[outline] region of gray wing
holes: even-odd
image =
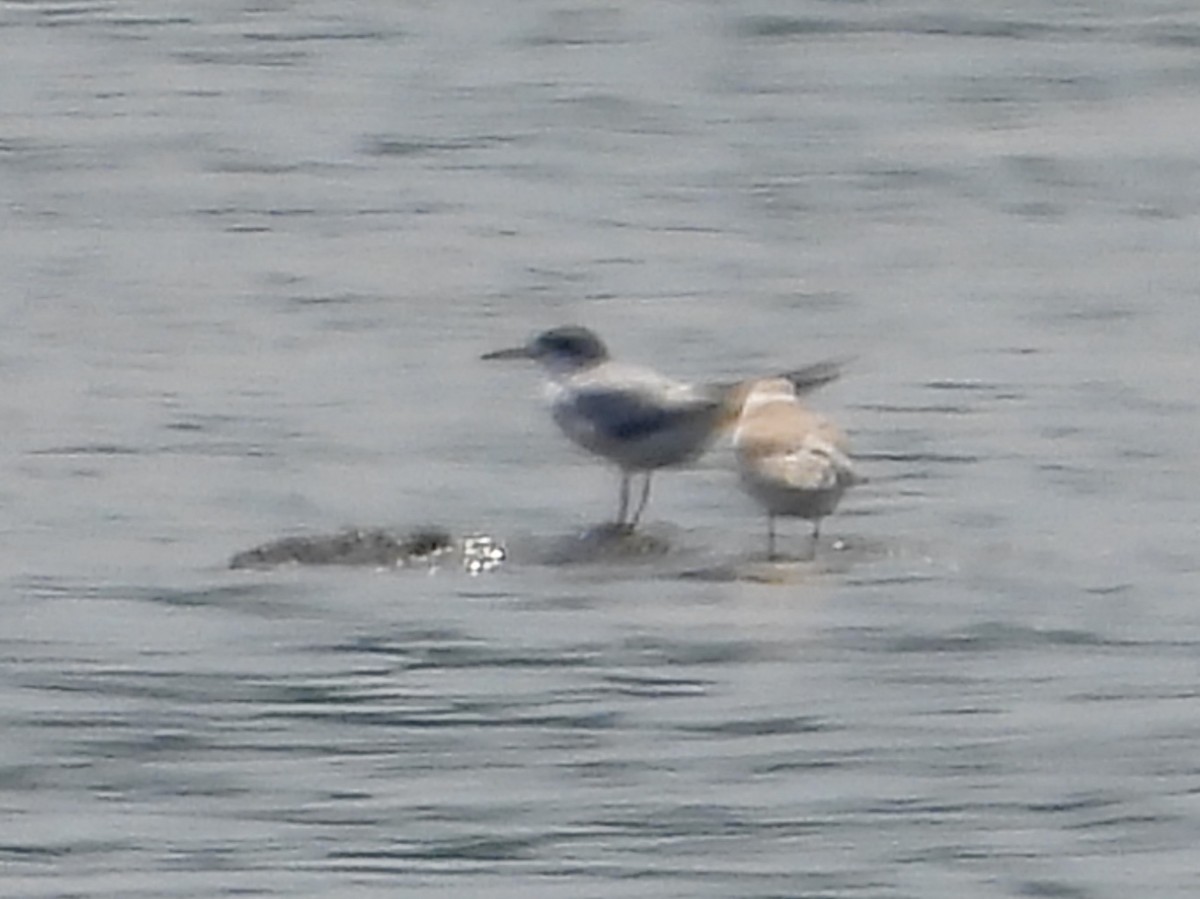
[[[577,411],[590,422],[597,435],[614,440],[628,440],[648,436],[674,424],[689,421],[699,416],[714,414],[721,406],[721,400],[716,397],[699,396],[685,400],[668,400],[634,388],[603,388],[598,386],[579,391],[574,399]]]

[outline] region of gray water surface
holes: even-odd
[[[135,2],[0,3],[0,434],[0,893],[6,897],[783,897],[1194,897],[1200,888],[1200,606],[1197,602],[1200,180],[1200,14],[1191,3],[709,2]],[[620,355],[690,378],[731,378],[828,358],[853,358],[847,376],[812,400],[849,430],[868,483],[847,496],[816,561],[764,565],[762,515],[738,489],[724,445],[691,470],[657,476],[647,524],[670,551],[646,558],[558,565],[519,550],[568,538],[614,514],[616,477],[566,444],[537,402],[537,372],[479,362],[479,355],[565,321],[594,326]],[[499,570],[473,577],[454,568],[227,570],[231,555],[276,537],[429,525],[497,536],[514,550]],[[800,556],[807,526],[794,521],[782,541]]]

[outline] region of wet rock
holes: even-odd
[[[554,567],[587,566],[630,568],[655,576],[712,582],[752,582],[768,584],[802,584],[841,574],[858,565],[888,557],[895,548],[861,539],[822,539],[815,555],[810,552],[768,559],[756,552],[743,553],[734,545],[711,536],[697,544],[697,534],[661,522],[635,529],[607,522],[562,535],[511,535],[503,541],[483,533],[457,537],[441,526],[426,526],[403,531],[380,528],[353,528],[329,534],[281,538],[238,553],[228,562],[231,569],[269,569],[290,565],[463,570],[472,575],[493,571],[516,560],[522,564]]]
[[[472,574],[496,568],[506,558],[503,545],[484,534],[457,539],[440,527],[423,527],[401,535],[385,529],[349,529],[333,534],[282,538],[233,555],[228,566],[233,569],[265,569],[285,565],[399,567],[456,563]]]
[[[701,566],[680,571],[678,576],[682,579],[721,583],[744,582],[777,585],[792,585],[816,582],[831,575],[844,574],[857,565],[879,558],[883,547],[862,540],[848,541],[842,538],[823,539],[817,547],[810,547],[809,553],[796,555],[780,554],[770,558],[760,554],[733,556],[716,560]]]
[[[605,523],[562,537],[547,541],[535,549],[533,554],[541,564],[552,565],[651,561],[667,555],[671,550],[671,543],[664,534],[648,530],[633,530],[625,525]]]

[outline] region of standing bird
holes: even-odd
[[[768,558],[775,558],[775,518],[780,515],[805,518],[813,522],[812,552],[815,557],[821,519],[834,511],[845,491],[863,480],[854,470],[845,434],[829,420],[805,408],[799,401],[795,386],[786,378],[770,378],[751,383],[744,397],[733,440],[741,482],[744,489],[767,510],[768,522]]]
[[[553,419],[572,442],[618,466],[621,478],[616,526],[632,532],[648,502],[652,474],[656,469],[682,465],[700,456],[721,430],[737,418],[746,383],[694,385],[673,380],[649,369],[613,361],[601,339],[591,330],[577,326],[563,326],[542,332],[525,345],[484,354],[483,359],[532,359],[541,364],[549,379],[547,394]],[[818,363],[784,376],[801,391],[811,390],[837,378],[841,369],[835,362]],[[637,506],[629,515],[631,483],[635,473],[643,477]]]

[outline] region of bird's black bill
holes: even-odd
[[[514,347],[490,352],[479,357],[483,360],[497,360],[528,359],[532,357],[527,347]]]

